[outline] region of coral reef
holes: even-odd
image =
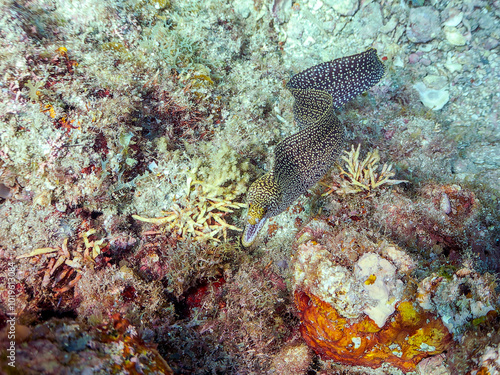
[[[0,372],[9,374],[128,373],[222,374],[344,374],[373,375],[411,373],[472,375],[497,373],[500,338],[498,279],[500,251],[500,155],[498,149],[499,2],[449,0],[388,2],[349,0],[264,1],[120,0],[99,1],[7,0],[0,2],[0,348]],[[247,250],[239,242],[246,212],[244,199],[251,182],[273,169],[273,156],[280,141],[300,131],[291,106],[294,99],[285,85],[296,72],[374,48],[387,71],[378,84],[333,113],[346,128],[342,172],[333,167],[321,184],[313,186],[277,217],[270,218],[266,234]],[[339,327],[328,323],[328,315],[346,323],[349,341],[336,340]],[[390,186],[391,179],[408,181]]]
[[[1,370],[7,374],[13,374],[22,373],[27,375],[45,373],[93,373],[162,374],[173,375],[173,371],[154,347],[143,342],[138,335],[136,328],[118,314],[114,314],[107,322],[95,327],[90,327],[70,321],[54,319],[30,328],[24,327],[29,332],[17,343],[22,344],[18,348],[16,354],[16,369],[3,364]],[[6,349],[6,341],[2,340],[0,344],[0,353],[4,357]]]
[[[366,239],[358,238],[358,255],[354,247],[340,255],[331,255],[328,249],[311,241],[300,245],[294,259],[295,302],[301,321],[301,333],[306,342],[321,356],[346,364],[379,367],[386,362],[407,372],[413,370],[420,360],[428,356],[441,353],[449,348],[452,337],[442,320],[435,314],[423,310],[416,302],[415,296],[411,294],[411,288],[401,280],[401,271],[392,263],[378,254],[390,254],[395,258],[401,258],[402,251],[387,245],[380,248]],[[344,243],[350,236],[340,232],[335,239],[335,243]],[[359,259],[352,264],[346,264],[352,256]]]

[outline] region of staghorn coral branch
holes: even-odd
[[[365,191],[369,192],[383,185],[393,185],[409,181],[403,180],[392,180],[391,177],[395,176],[391,164],[384,163],[380,172],[376,172],[379,168],[380,157],[378,149],[367,153],[366,157],[361,161],[359,160],[360,150],[360,143],[355,149],[353,144],[350,151],[344,151],[345,155],[340,158],[346,163],[343,169],[339,164],[340,176],[344,176],[340,183],[340,188],[326,186],[330,189],[323,195],[327,195],[335,191],[339,194],[350,194]]]
[[[206,242],[221,242],[220,236],[227,240],[228,230],[239,231],[243,230],[226,222],[224,216],[237,210],[247,206],[246,204],[232,201],[220,196],[214,197],[208,195],[207,191],[210,187],[200,180],[189,177],[186,182],[186,194],[182,200],[182,208],[178,204],[174,204],[170,211],[166,212],[166,216],[155,218],[149,218],[136,215],[131,215],[134,219],[145,222],[162,226],[167,230],[172,231],[183,238],[188,237],[194,237],[194,239]]]

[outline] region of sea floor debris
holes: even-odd
[[[94,260],[101,254],[101,250],[106,248],[105,238],[89,240],[91,236],[97,233],[97,229],[90,229],[81,233],[77,242],[73,249],[68,248],[68,238],[65,238],[61,246],[56,248],[49,247],[34,249],[30,253],[21,255],[16,258],[17,260],[37,257],[44,255],[46,260],[48,261],[43,272],[43,277],[41,283],[41,288],[47,288],[51,282],[50,289],[54,291],[58,294],[66,292],[75,287],[82,277],[82,273],[87,263],[94,263]],[[66,282],[61,286],[55,287],[61,282]]]

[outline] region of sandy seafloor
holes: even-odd
[[[0,374],[399,374],[500,374],[500,328],[497,277],[500,267],[500,174],[499,81],[500,1],[371,1],[347,0],[273,1],[95,0],[0,1]],[[361,158],[378,148],[380,164],[392,164],[398,184],[347,195],[338,189],[349,181],[334,166],[324,180],[282,214],[270,220],[251,249],[242,248],[238,240],[245,223],[245,194],[250,184],[272,167],[274,147],[284,138],[298,131],[292,116],[292,96],[284,86],[291,76],[315,64],[376,48],[387,70],[379,84],[336,112],[346,128],[345,151],[360,143]],[[380,332],[369,336],[351,328],[388,309],[386,330],[392,337],[384,341]],[[313,311],[313,296],[319,297],[344,320],[338,325]],[[362,258],[371,253],[378,263],[365,282],[359,278]],[[412,306],[413,326],[388,326],[404,316],[401,306]],[[430,321],[447,328],[452,338],[426,332]],[[377,354],[353,353],[361,341],[378,349]],[[166,218],[155,223],[143,220],[160,217]],[[301,307],[298,295],[310,302]]]

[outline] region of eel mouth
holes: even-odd
[[[260,230],[266,222],[267,218],[263,217],[263,218],[259,220],[256,224],[253,224],[247,223],[247,225],[241,239],[242,245],[245,247],[249,247],[255,240]]]

